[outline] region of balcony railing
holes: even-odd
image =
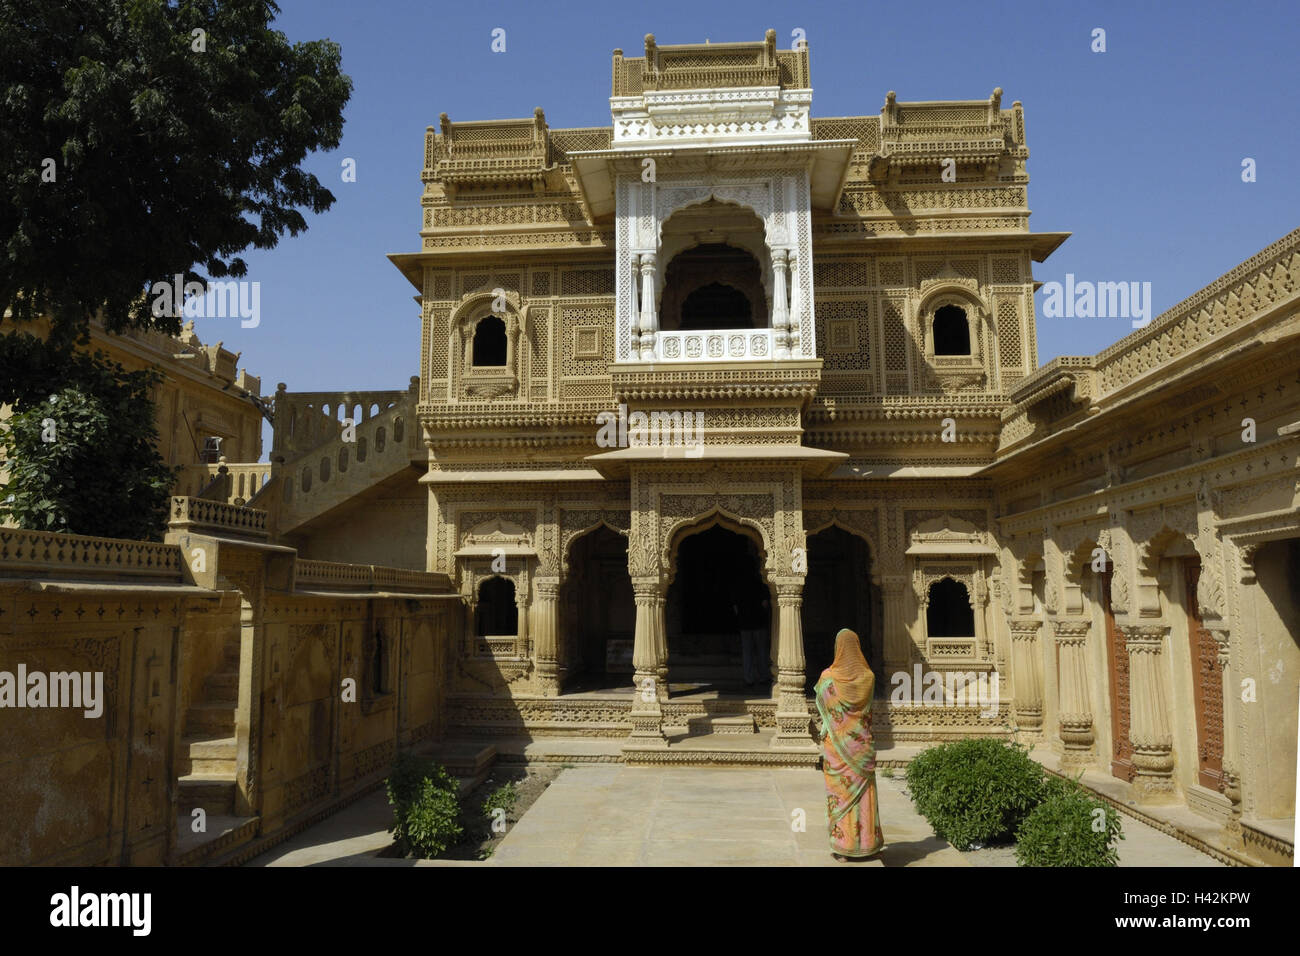
[[[661,331],[657,333],[657,359],[663,362],[725,360],[770,360],[774,353],[773,329],[678,331]]]

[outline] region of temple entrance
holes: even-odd
[[[627,568],[627,539],[603,525],[574,541],[570,554],[570,569],[560,592],[560,660],[564,667],[562,687],[565,692],[631,686],[633,673],[632,653],[635,618],[634,594]]]
[[[667,593],[665,616],[668,653],[669,682],[674,690],[711,690],[752,693],[770,684],[771,610],[774,601],[763,577],[760,547],[749,536],[715,525],[682,539],[677,549],[674,577]],[[751,632],[751,671],[747,676],[742,631]]]
[[[876,677],[876,696],[888,696],[889,684],[884,673],[882,625],[876,619],[880,606],[876,587],[870,583],[871,560],[868,546],[862,539],[833,525],[807,538],[808,568],[802,608],[802,621],[808,690],[810,694],[821,672],[833,661],[835,636],[842,627],[854,630],[859,636],[863,652]]]

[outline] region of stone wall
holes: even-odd
[[[442,735],[448,666],[461,622],[444,576],[366,566],[300,562],[292,549],[196,531],[190,528],[165,545],[0,529],[0,785],[0,865],[194,863],[251,853],[379,783],[398,750],[426,745]],[[12,691],[21,667],[26,675],[72,672],[103,676],[99,715],[78,707],[13,707]],[[205,809],[205,832],[195,833],[196,807]]]

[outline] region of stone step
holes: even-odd
[[[746,713],[737,715],[711,715],[690,718],[688,722],[688,733],[695,735],[717,734],[738,735],[757,734],[757,727],[752,715]]]
[[[236,700],[238,696],[238,689],[239,675],[237,669],[218,671],[209,675],[204,682],[204,687],[209,700]]]
[[[237,640],[228,642],[224,645],[223,652],[224,662],[229,665],[233,665],[237,673],[240,654],[241,642]]]
[[[236,705],[234,701],[210,701],[191,704],[186,716],[185,737],[222,737],[234,735]]]
[[[227,737],[189,737],[182,740],[185,752],[179,767],[181,775],[188,774],[203,777],[229,777],[233,780],[236,768],[237,739],[233,736]]]
[[[232,774],[229,778],[223,777],[192,775],[178,777],[178,813],[189,819],[194,808],[202,808],[208,816],[233,816],[236,788],[236,782]]]
[[[790,752],[766,748],[758,748],[751,750],[739,750],[704,748],[684,748],[671,746],[665,749],[626,747],[622,753],[624,763],[633,766],[656,766],[760,768],[817,767],[820,762],[820,752]]]

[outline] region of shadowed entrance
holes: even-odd
[[[812,689],[821,673],[833,660],[835,635],[842,627],[854,630],[859,636],[862,650],[876,676],[876,695],[887,696],[889,683],[884,674],[882,628],[877,620],[880,606],[876,588],[871,582],[871,556],[867,544],[860,538],[838,527],[829,527],[807,538],[808,570],[805,584],[802,617],[808,692]]]
[[[770,677],[770,609],[762,606],[764,599],[770,600],[770,592],[762,576],[760,551],[753,539],[717,524],[683,539],[678,546],[674,577],[667,594],[666,615],[669,679],[675,690],[681,685],[740,692],[745,690],[741,636],[742,629],[761,629],[763,654],[757,665],[764,684]]]

